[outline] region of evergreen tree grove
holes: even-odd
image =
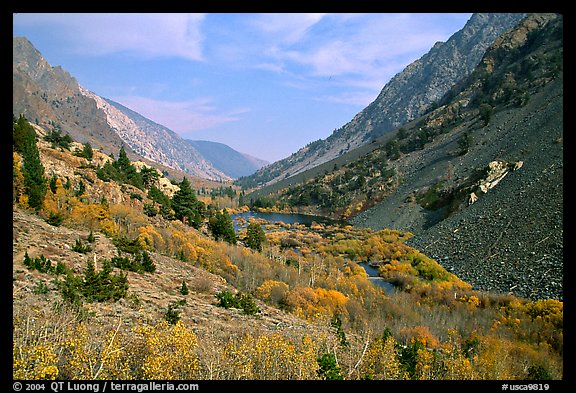
[[[23,159],[22,173],[24,180],[24,191],[28,196],[28,205],[38,211],[42,208],[42,203],[48,187],[47,180],[44,176],[44,168],[40,160],[40,156],[36,144],[36,134],[33,128],[25,118],[21,115],[18,120],[13,126],[13,149],[22,153]]]

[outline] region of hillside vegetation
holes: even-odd
[[[314,225],[310,227],[252,222],[248,229],[235,233],[227,210],[220,208],[229,197],[215,194],[203,199],[186,179],[174,184],[153,169],[130,161],[120,149],[117,159],[27,122],[23,117],[13,118],[13,378],[20,379],[563,379],[563,302],[551,299],[533,300],[478,291],[420,251],[405,244],[413,235],[405,231]],[[378,264],[382,276],[396,285],[396,292],[389,295],[371,282],[358,262]]]

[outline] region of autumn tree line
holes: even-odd
[[[532,301],[508,295],[478,292],[424,254],[404,244],[411,233],[388,230],[376,232],[362,228],[325,226],[273,225],[251,222],[247,229],[236,234],[229,213],[201,202],[185,177],[172,197],[165,195],[146,175],[137,175],[122,149],[116,159],[101,167],[90,167],[90,157],[84,155],[85,165],[75,178],[53,178],[44,174],[32,127],[21,117],[13,121],[13,207],[28,210],[54,225],[63,225],[106,235],[124,255],[97,270],[89,264],[60,288],[61,295],[79,296],[87,301],[114,302],[131,292],[124,275],[130,266],[147,265],[141,274],[154,274],[153,260],[144,262],[143,256],[165,255],[220,276],[237,291],[214,293],[214,307],[247,308],[244,318],[261,318],[259,308],[267,305],[294,316],[314,327],[306,332],[288,329],[273,331],[263,329],[219,331],[198,330],[179,314],[200,289],[178,287],[183,301],[172,306],[170,317],[141,321],[118,320],[106,324],[65,300],[58,309],[43,304],[21,309],[13,314],[13,377],[21,379],[473,379],[561,379],[563,375],[563,303],[553,299]],[[397,287],[392,295],[373,284],[360,263],[379,263],[381,276]],[[52,272],[47,261],[30,257],[22,264],[30,269],[48,269],[43,274],[67,275],[65,265]],[[116,204],[97,191],[112,183],[121,185],[123,199]],[[104,296],[97,288],[116,288],[115,296]]]

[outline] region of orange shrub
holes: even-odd
[[[436,348],[440,346],[438,339],[432,334],[427,326],[418,325],[418,326],[401,328],[399,332],[400,336],[407,342],[411,342],[416,340],[420,342],[427,347]]]
[[[285,283],[280,281],[272,280],[267,280],[257,288],[256,292],[256,296],[266,301],[274,303],[278,303],[286,297],[289,291],[289,286]]]

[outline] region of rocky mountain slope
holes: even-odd
[[[104,99],[82,88],[83,93],[93,98],[106,115],[109,124],[136,153],[153,161],[162,163],[168,166],[174,167],[196,176],[211,179],[230,179],[227,175],[217,169],[209,162],[192,146],[174,132],[163,126],[152,121],[120,104],[108,99]]]
[[[73,139],[81,143],[90,143],[94,148],[115,154],[123,143],[121,137],[110,127],[103,113],[97,106],[95,101],[82,93],[77,81],[68,73],[60,67],[52,67],[31,44],[28,40],[22,37],[13,37],[13,113],[17,116],[22,113],[32,122],[51,128],[58,126],[62,132],[70,134]]]
[[[466,83],[449,94],[456,97],[424,119],[420,125],[449,123],[450,113],[465,116],[464,107],[480,99],[490,103],[489,119],[479,120],[479,113],[439,135],[421,150],[403,156],[394,163],[396,168],[404,181],[395,191],[375,207],[360,214],[352,220],[355,224],[376,228],[400,228],[416,233],[409,243],[428,253],[465,280],[483,289],[514,293],[529,297],[563,297],[563,59],[562,16],[535,14],[528,18],[515,29],[499,38],[484,56],[482,62]],[[471,141],[466,153],[461,155],[463,135]],[[492,189],[486,178],[492,173]],[[424,203],[436,197],[435,203]]]
[[[353,119],[324,140],[320,140],[310,144],[283,160],[276,162],[248,178],[252,184],[269,184],[294,175],[338,157],[344,153],[367,143],[403,124],[423,114],[457,82],[468,75],[478,63],[485,51],[499,35],[510,29],[524,17],[523,13],[511,14],[502,13],[494,14],[485,14],[479,13],[473,15],[465,26],[445,42],[439,42],[426,54],[408,66],[386,84],[377,98],[365,109],[356,115]]]
[[[230,180],[233,176],[218,169],[192,145],[171,130],[154,122],[116,102],[103,98],[79,85],[73,77],[59,66],[52,67],[25,37],[13,37],[13,110],[15,115],[24,114],[29,120],[45,127],[57,127],[63,132],[69,134],[75,140],[81,143],[89,142],[92,146],[107,153],[116,154],[122,145],[133,159],[144,159],[196,177],[215,180]],[[258,169],[248,166],[240,174],[247,175]],[[245,165],[244,157],[238,165]]]

